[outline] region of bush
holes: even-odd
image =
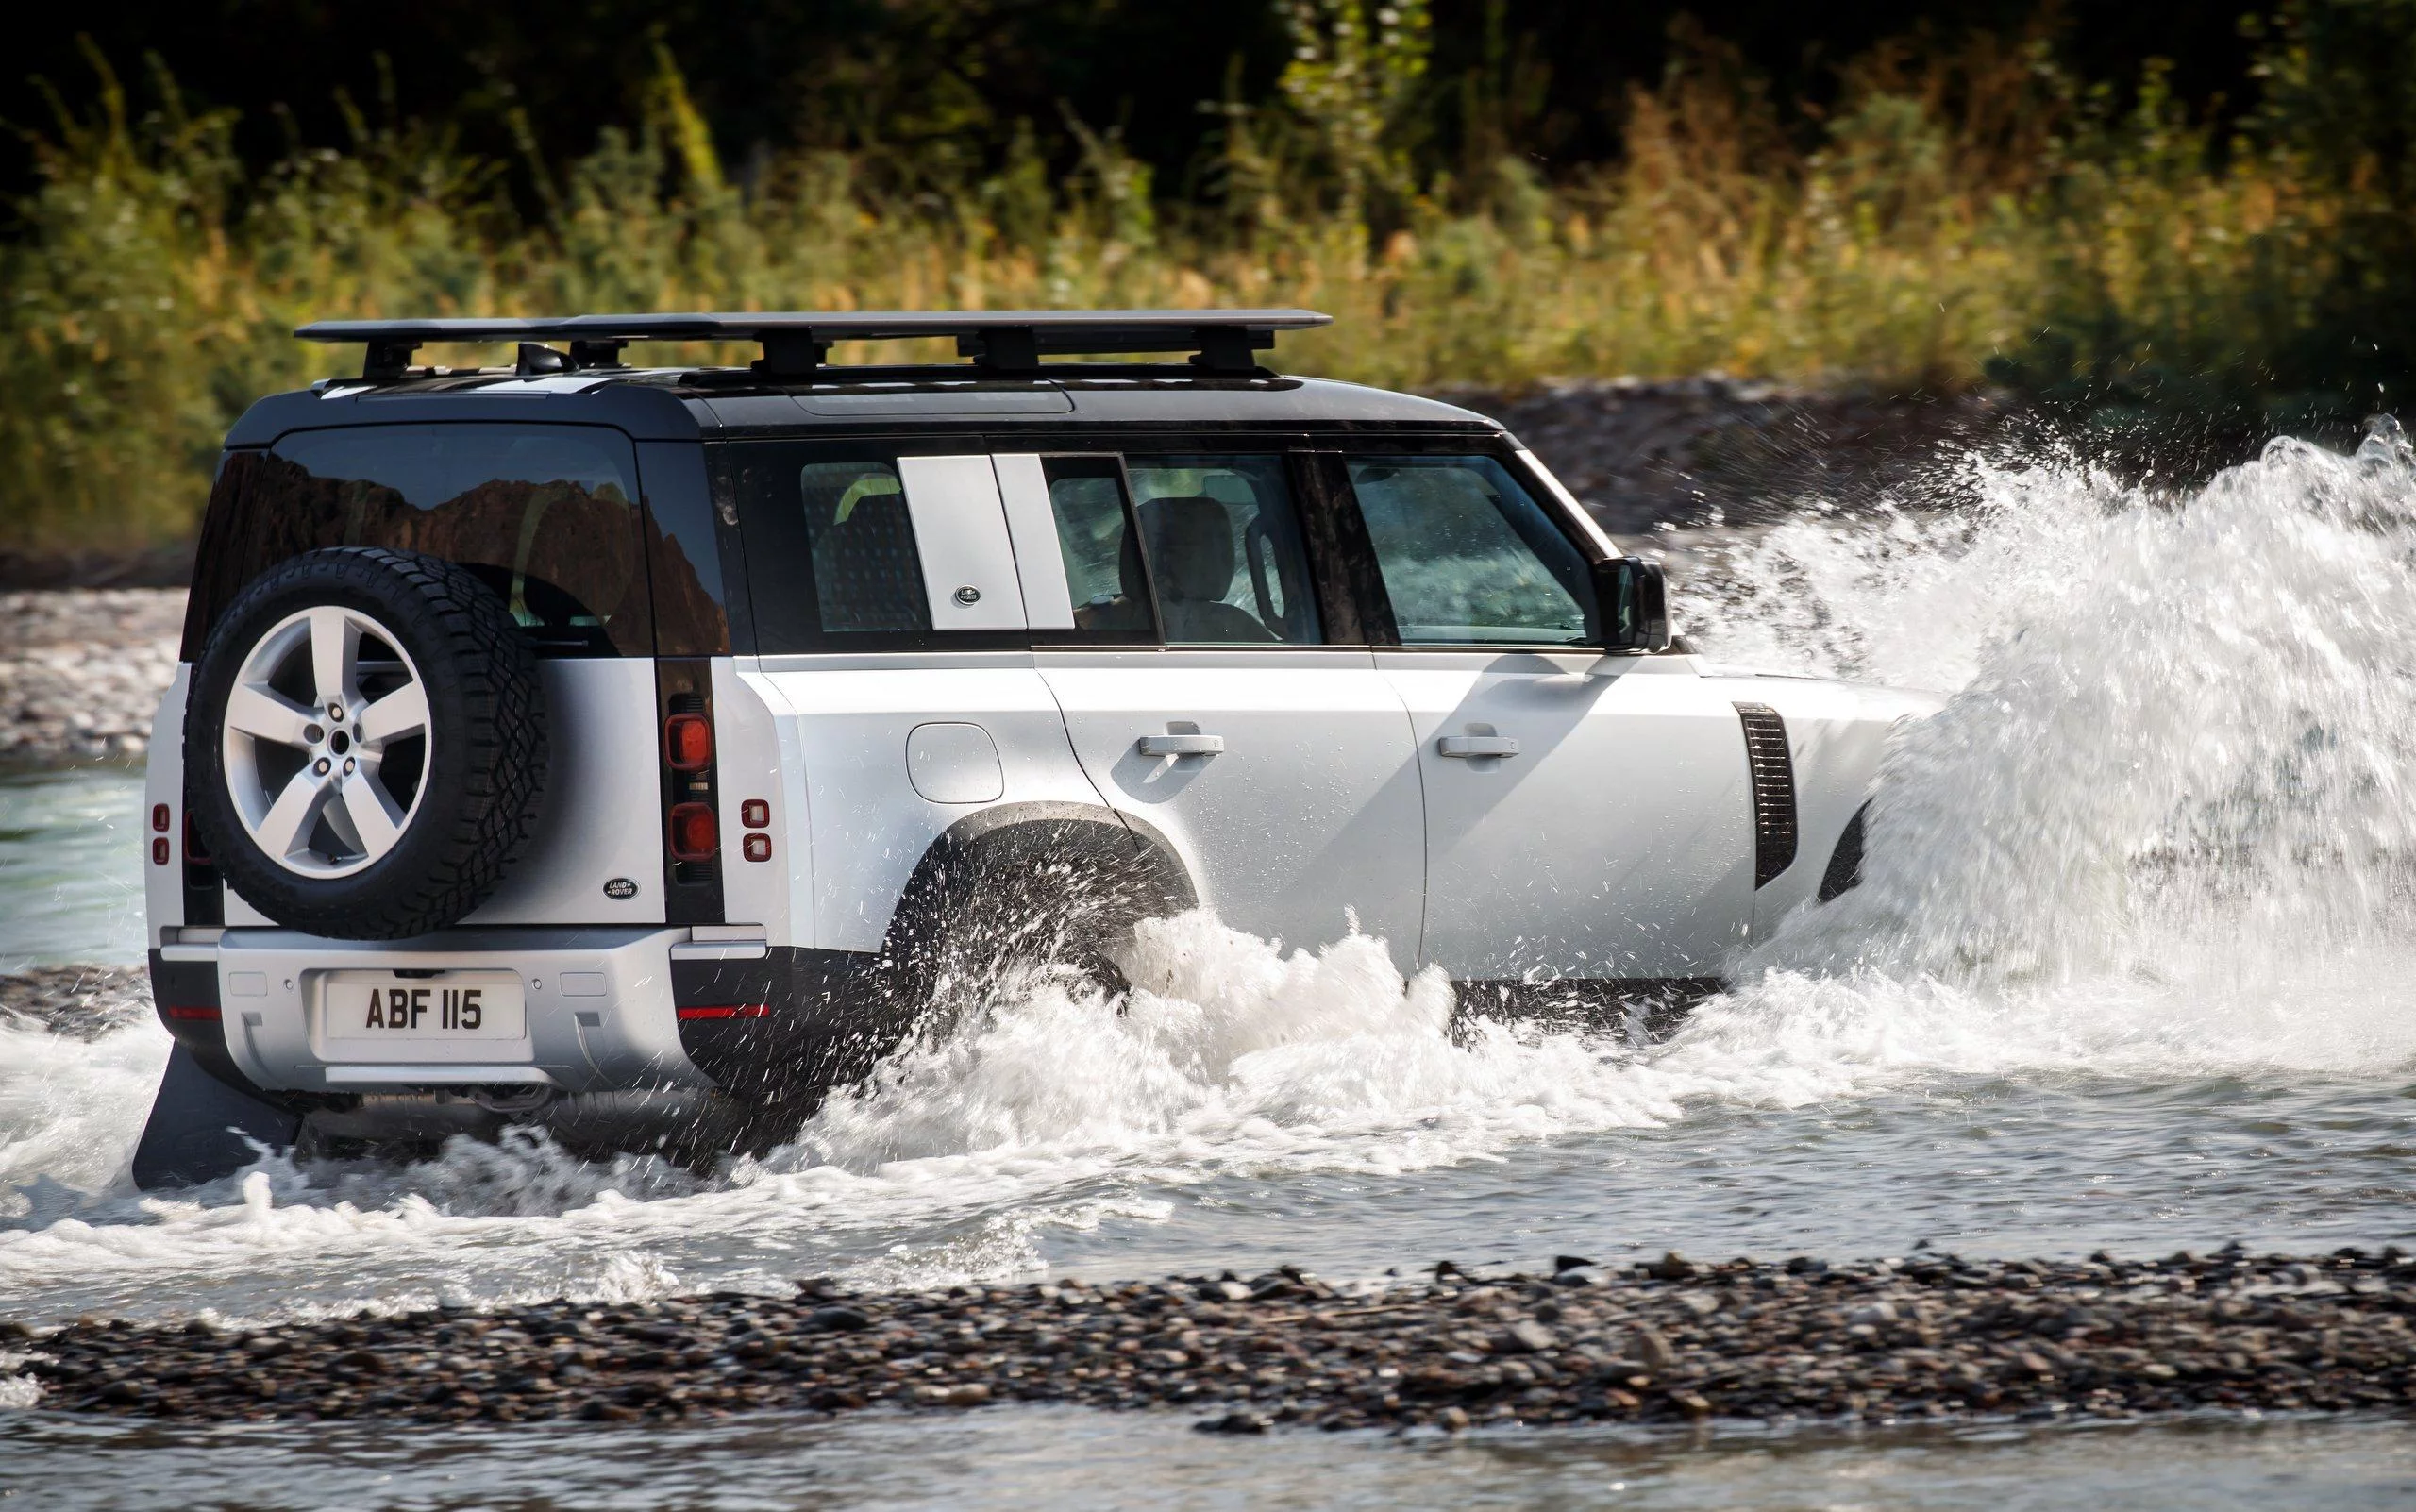
[[[2068,76],[2038,39],[1883,48],[1847,69],[1845,97],[1805,145],[1728,51],[1697,38],[1660,86],[1628,97],[1621,160],[1551,185],[1513,156],[1417,173],[1422,8],[1400,5],[1374,35],[1357,0],[1286,0],[1300,57],[1273,103],[1216,106],[1191,198],[1166,198],[1114,135],[1074,124],[1079,166],[1053,179],[1024,128],[990,177],[874,176],[859,156],[804,151],[726,174],[667,55],[640,118],[556,176],[538,171],[538,210],[515,210],[498,166],[463,156],[439,129],[356,121],[351,144],[246,173],[231,150],[228,116],[186,110],[162,69],[147,81],[158,106],[138,119],[105,67],[96,104],[37,139],[42,180],[1,251],[0,548],[131,550],[190,532],[225,428],[253,396],[327,375],[340,359],[290,339],[304,320],[365,315],[651,310],[1305,304],[1335,313],[1337,327],[1287,344],[1287,367],[1392,386],[1523,385],[1545,376],[1728,373],[1803,384],[1950,388],[1994,380],[2108,434],[2186,414],[2224,445],[2277,426],[2334,424],[2401,400],[2416,346],[2416,0],[2295,0],[2264,40],[2268,92],[2235,141],[2186,117],[2152,69],[2127,106]],[[438,361],[494,361],[494,351],[430,352]],[[663,361],[744,359],[701,349]]]

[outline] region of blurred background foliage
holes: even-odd
[[[1308,304],[1337,315],[1334,329],[1285,344],[1286,367],[1407,388],[1703,372],[1904,392],[1999,384],[2084,434],[2184,433],[2198,463],[2220,463],[2277,428],[2323,434],[2403,403],[2416,373],[2416,0],[2283,0],[2271,9],[2096,4],[1732,6],[1713,23],[1674,7],[1500,0],[1250,0],[1221,6],[1097,0],[798,0],[746,6],[596,0],[370,8],[284,0],[226,0],[46,20],[15,54],[30,73],[0,104],[15,133],[0,173],[13,211],[0,238],[0,550],[137,549],[190,531],[226,425],[257,395],[327,375],[344,359],[289,340],[300,321],[346,315],[665,309]]]

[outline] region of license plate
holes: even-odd
[[[390,1044],[435,1040],[519,1040],[527,1037],[524,986],[517,973],[495,971],[445,971],[428,976],[404,977],[389,973],[342,973],[325,983],[323,1003],[324,1033],[328,1040]]]

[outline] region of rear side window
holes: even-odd
[[[249,454],[241,496],[241,542],[211,544],[242,560],[241,581],[301,552],[338,546],[372,546],[423,552],[462,564],[494,587],[541,650],[557,654],[650,655],[652,644],[635,456],[626,436],[600,427],[466,424],[379,426],[291,433],[265,454]]]
[[[896,448],[866,445],[748,441],[725,445],[746,553],[758,649],[764,654],[903,649],[934,644],[929,595]]]
[[[866,631],[930,631],[931,618],[912,523],[898,468],[886,460],[804,463],[798,474],[799,520],[808,540],[814,585],[814,608],[820,630],[839,634]]]
[[[1127,457],[1134,510],[1167,644],[1316,644],[1321,636],[1284,458],[1279,455],[1215,457]]]
[[[1409,645],[1585,645],[1593,597],[1586,560],[1498,461],[1486,457],[1352,457],[1347,468],[1374,552],[1401,643]]]

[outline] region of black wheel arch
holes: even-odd
[[[1055,865],[1088,867],[1090,876],[1117,890],[1118,900],[1148,910],[1146,916],[1176,913],[1198,905],[1198,892],[1187,868],[1165,834],[1147,822],[1104,807],[1062,801],[999,803],[955,821],[926,848],[901,895],[885,937],[883,955],[894,958],[909,941],[939,921],[932,916],[968,882],[1003,872]]]

